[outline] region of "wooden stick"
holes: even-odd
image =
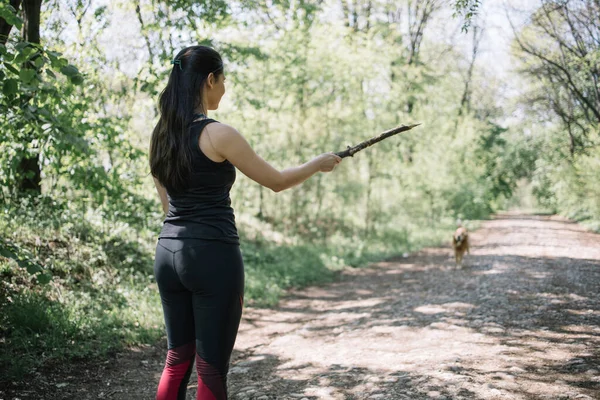
[[[420,124],[407,125],[409,126],[404,125],[384,132],[378,136],[367,140],[362,142],[357,145],[352,147],[348,146],[346,150],[334,153],[338,156],[342,158],[348,157],[352,157],[355,153],[383,140],[399,133],[407,131],[412,129],[417,126],[422,125]]]

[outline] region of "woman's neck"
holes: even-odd
[[[204,96],[204,98],[202,104],[195,110],[195,114],[201,114],[207,117],[208,115],[208,110],[207,103]]]

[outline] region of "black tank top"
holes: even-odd
[[[190,128],[189,144],[194,149],[192,163],[193,169],[189,179],[189,186],[181,193],[167,193],[169,201],[169,209],[162,228],[159,238],[193,238],[224,241],[223,242],[239,244],[239,238],[235,222],[234,210],[231,206],[230,190],[234,183],[236,178],[235,168],[229,161],[217,162],[211,160],[202,152],[199,146],[199,137],[206,125],[216,121],[212,119],[204,119],[192,124]]]

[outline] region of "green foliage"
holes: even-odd
[[[462,31],[467,32],[472,23],[473,20],[477,15],[482,2],[479,0],[456,0],[454,4],[455,10],[453,16],[455,17],[460,16],[463,20]]]
[[[104,357],[128,344],[139,343],[151,343],[157,340],[163,332],[160,326],[160,310],[155,294],[135,286],[136,297],[130,296],[125,297],[121,293],[108,291],[91,295],[85,292],[63,292],[61,300],[52,300],[42,293],[31,291],[25,291],[9,296],[8,301],[1,305],[2,312],[0,333],[3,339],[0,345],[1,353],[2,379],[19,379],[29,374],[38,367],[52,365],[61,361],[86,358]],[[141,312],[152,313],[146,316]],[[135,304],[135,311],[130,307]]]
[[[83,216],[65,205],[50,198],[34,207],[25,200],[20,204],[5,205],[2,214],[11,218],[0,220],[0,231],[3,238],[0,244],[0,359],[2,379],[19,379],[39,367],[74,358],[100,357],[134,343],[154,343],[163,333],[160,300],[152,280],[152,239],[156,231],[141,231],[125,224],[103,223],[93,218]],[[40,285],[42,276],[47,278],[46,285]]]
[[[35,275],[35,279],[42,284],[50,283],[51,277],[48,273],[44,273],[44,268],[34,261],[32,261],[32,255],[24,249],[22,249],[4,239],[0,239],[0,256],[16,262],[19,267],[24,269],[31,275]]]
[[[600,176],[598,172],[600,164],[600,153],[596,152],[588,155],[579,155],[573,158],[566,156],[561,157],[558,153],[546,150],[540,154],[536,161],[536,167],[532,177],[532,186],[533,192],[540,206],[551,211],[560,213],[574,220],[581,221],[595,231],[600,231]],[[562,136],[562,132],[558,131],[544,141],[544,148],[555,145],[552,140]]]
[[[484,133],[479,140],[479,146],[475,151],[475,155],[479,162],[485,167],[484,175],[490,186],[488,188],[488,196],[486,203],[490,205],[493,200],[502,196],[507,199],[511,197],[519,181],[524,178],[529,178],[535,162],[536,156],[534,149],[521,143],[517,146],[511,143],[511,140],[506,138],[508,130],[495,124],[491,123],[487,134]],[[491,207],[488,212],[492,211]]]
[[[597,66],[600,53],[600,46],[594,38],[600,34],[600,4],[592,2],[577,1],[567,2],[543,1],[517,36],[515,40],[515,53],[520,61],[519,72],[528,80],[521,101],[530,116],[525,119],[529,126],[529,141],[521,140],[517,142],[521,149],[531,149],[535,145],[534,167],[530,175],[533,193],[542,207],[584,222],[597,231],[600,226],[600,215],[598,177],[600,134],[600,107],[597,101],[599,72]]]
[[[243,251],[245,269],[247,278],[245,292],[246,301],[251,304],[262,305],[275,305],[285,290],[293,286],[300,287],[311,284],[331,281],[336,265],[332,265],[330,256],[325,253],[327,249],[308,245],[292,246],[283,246],[262,242],[254,243],[250,242],[244,246]]]
[[[15,8],[11,5],[3,1],[0,4],[0,18],[4,19],[7,23],[14,26],[18,29],[22,29],[23,21],[17,14]]]
[[[145,165],[145,152],[133,145],[126,134],[129,117],[107,114],[106,109],[114,106],[115,97],[103,81],[91,70],[84,75],[59,52],[36,44],[10,41],[7,45],[0,48],[0,85],[4,94],[0,98],[0,110],[3,116],[0,120],[0,171],[1,197],[12,198],[19,196],[18,185],[27,171],[22,170],[20,163],[24,158],[34,158],[41,168],[47,194],[82,199],[74,204],[85,212],[88,207],[102,211],[105,218],[145,224],[145,216],[153,205],[146,197],[132,190],[145,178],[143,174],[132,172]]]

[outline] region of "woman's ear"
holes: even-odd
[[[215,83],[215,78],[213,73],[211,71],[208,76],[206,81],[209,89],[212,89]]]

